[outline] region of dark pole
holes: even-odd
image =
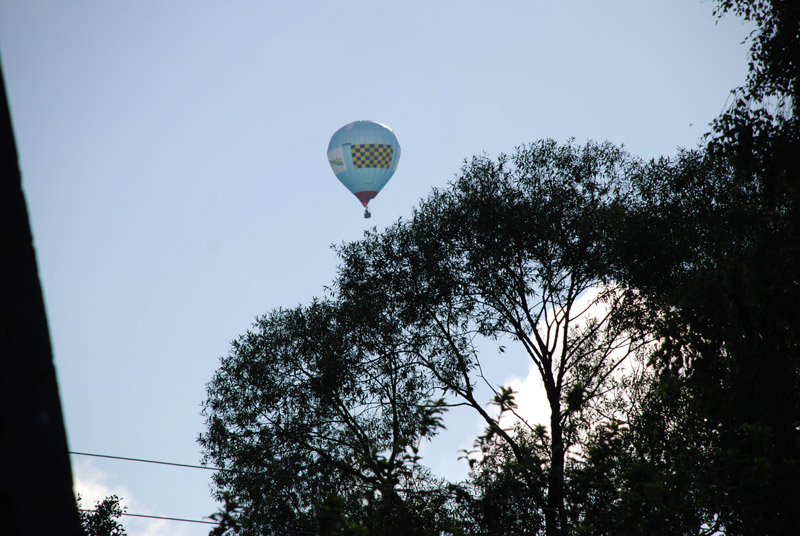
[[[0,522],[2,533],[10,536],[83,535],[73,494],[71,469],[45,310],[25,199],[23,194],[17,154],[3,75],[0,67],[0,215]]]

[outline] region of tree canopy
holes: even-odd
[[[618,534],[755,535],[791,533],[800,496],[800,323],[799,132],[797,121],[800,8],[788,1],[718,1],[717,15],[732,12],[755,22],[749,77],[698,148],[645,162],[608,143],[541,140],[498,157],[474,156],[447,187],[431,192],[407,218],[338,247],[339,272],[324,297],[293,309],[276,309],[259,319],[235,344],[210,383],[204,408],[208,429],[200,438],[207,460],[222,468],[215,478],[217,495],[228,504],[220,534],[468,534],[595,535]],[[466,456],[472,472],[464,482],[447,482],[433,475],[419,455],[421,442],[435,440],[452,407],[468,408],[486,426]],[[512,386],[494,384],[490,372],[497,359],[526,360],[540,378],[548,422],[532,422],[518,405]]]
[[[327,298],[292,310],[277,310],[260,319],[250,332],[238,339],[209,386],[206,413],[210,427],[200,440],[209,458],[224,470],[215,479],[220,490],[236,494],[243,508],[243,520],[280,531],[287,527],[313,529],[323,511],[321,497],[337,498],[348,505],[349,519],[369,529],[378,522],[356,505],[368,504],[386,526],[435,530],[463,526],[463,516],[436,522],[437,515],[420,516],[409,505],[435,496],[440,508],[459,498],[458,491],[437,481],[419,464],[418,443],[434,436],[441,425],[441,413],[454,404],[471,408],[487,424],[472,461],[479,493],[467,503],[478,519],[493,523],[478,513],[496,484],[489,468],[500,465],[523,489],[547,534],[566,534],[569,514],[565,500],[565,470],[570,449],[578,449],[597,420],[605,417],[621,366],[648,342],[641,332],[633,331],[622,312],[636,299],[597,269],[602,250],[602,220],[620,200],[621,176],[640,165],[620,149],[609,144],[559,144],[546,139],[495,161],[480,156],[467,163],[450,189],[435,192],[415,210],[413,217],[339,248],[341,267]],[[529,422],[515,410],[514,394],[508,386],[492,385],[485,375],[482,344],[493,341],[510,356],[507,344],[533,364],[545,387],[543,400],[551,410],[548,423]],[[493,412],[479,391],[488,387],[497,410]]]
[[[432,436],[439,425],[440,404],[431,398],[433,390],[428,381],[411,366],[396,337],[389,331],[365,331],[353,317],[361,313],[330,301],[316,301],[306,307],[275,311],[259,319],[254,328],[238,340],[210,384],[206,412],[209,417],[209,430],[199,438],[209,457],[223,469],[214,479],[219,489],[234,493],[242,510],[241,524],[269,528],[274,531],[315,529],[320,520],[334,509],[346,504],[349,518],[365,527],[397,526],[392,520],[402,514],[414,518],[405,498],[416,491],[419,474],[416,451],[419,440]]]
[[[80,518],[81,525],[85,536],[126,536],[127,534],[123,526],[118,520],[127,509],[120,504],[120,499],[117,495],[113,495],[106,497],[102,500],[96,502],[93,510],[81,509],[81,498],[78,494],[77,501],[77,506]]]

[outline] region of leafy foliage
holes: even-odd
[[[800,4],[779,0],[719,0],[716,14],[732,12],[754,22],[749,76],[728,110],[717,119],[702,148],[642,163],[609,143],[559,144],[546,139],[493,159],[483,155],[466,162],[453,183],[427,197],[408,219],[338,247],[341,263],[328,297],[306,306],[272,311],[236,342],[209,386],[204,411],[209,429],[199,438],[207,459],[224,469],[214,478],[218,494],[226,503],[218,534],[253,534],[301,531],[323,534],[610,534],[775,535],[792,533],[800,491],[800,235],[800,128],[798,124],[800,35]],[[420,464],[419,443],[437,436],[446,410],[453,405],[470,407],[486,424],[467,457],[472,471],[467,482],[452,485],[435,478]],[[491,384],[485,348],[496,343],[504,359],[527,358],[539,375],[550,412],[549,423],[526,422],[511,387]]]
[[[798,44],[800,40],[800,6],[795,2],[784,0],[718,0],[715,15],[720,16],[730,12],[756,24],[756,29],[750,34],[751,48],[746,94],[750,97],[759,100],[772,96],[792,99],[795,117],[800,103],[797,98],[800,93],[800,65],[797,61]]]
[[[684,496],[691,496],[699,517],[728,534],[785,534],[793,532],[793,512],[800,499],[800,355],[798,300],[800,296],[800,228],[798,171],[800,167],[800,130],[798,126],[798,64],[794,59],[800,56],[800,8],[794,2],[767,2],[721,1],[717,13],[732,11],[758,24],[752,39],[750,74],[745,86],[735,91],[736,101],[715,123],[704,151],[680,152],[676,157],[652,162],[632,179],[633,192],[631,208],[622,212],[607,262],[616,278],[642,291],[649,306],[638,318],[659,334],[658,370],[660,376],[651,408],[681,408],[665,421],[645,406],[641,421],[671,432],[649,446],[652,459],[683,474]],[[651,483],[663,482],[667,475],[662,468],[651,476]]]
[[[519,149],[511,156],[502,155],[495,161],[480,156],[467,163],[449,189],[435,192],[416,209],[411,219],[339,248],[342,263],[335,287],[343,303],[360,304],[370,312],[365,317],[384,319],[402,339],[436,387],[472,409],[486,421],[487,431],[478,443],[494,453],[493,439],[498,438],[515,458],[518,476],[527,484],[527,493],[544,514],[549,535],[566,530],[566,511],[564,507],[564,467],[568,449],[578,443],[587,426],[586,416],[608,391],[618,368],[645,340],[631,335],[620,314],[631,297],[604,276],[598,266],[604,216],[623,194],[621,176],[639,164],[611,144],[560,145],[548,139]],[[498,417],[487,412],[477,391],[480,383],[492,387],[484,374],[479,343],[488,339],[511,341],[539,372],[551,412],[546,481],[540,481],[521,439],[505,430]],[[509,389],[501,386],[494,393],[501,416],[507,412],[519,421]],[[533,424],[521,420],[522,425],[533,431]]]
[[[737,133],[735,145],[717,138],[706,153],[683,153],[674,159],[651,163],[636,184],[640,202],[628,215],[628,231],[616,234],[618,244],[608,265],[622,266],[617,277],[644,292],[650,308],[638,318],[658,335],[661,385],[681,385],[680,390],[662,390],[663,399],[680,392],[680,409],[687,414],[663,425],[683,428],[680,452],[694,453],[699,461],[689,477],[695,493],[700,493],[706,509],[717,512],[728,534],[787,534],[790,516],[800,497],[797,481],[800,456],[800,372],[797,301],[800,295],[796,273],[800,273],[798,198],[796,175],[800,146],[793,138],[780,140],[782,127],[760,126],[772,132],[747,139]],[[636,253],[628,244],[649,244]],[[669,463],[686,468],[681,459],[672,458]]]
[[[475,534],[496,535],[514,534],[525,535],[543,534],[545,527],[545,517],[540,498],[532,490],[547,489],[550,452],[550,439],[545,427],[541,425],[535,427],[533,431],[518,425],[510,432],[516,446],[525,453],[521,462],[509,444],[495,434],[487,434],[479,438],[477,443],[480,448],[480,458],[471,460],[472,470],[469,481],[472,492],[471,500],[466,504],[465,513]],[[533,489],[527,484],[532,480],[537,485]]]
[[[401,488],[421,477],[416,451],[419,440],[432,436],[440,425],[441,403],[431,399],[432,389],[427,381],[409,364],[390,331],[365,331],[352,315],[359,314],[328,301],[316,301],[309,306],[288,310],[277,310],[259,320],[252,330],[235,342],[232,350],[209,385],[205,409],[209,430],[199,438],[208,458],[224,469],[214,477],[218,490],[234,494],[241,508],[238,520],[242,535],[265,530],[314,530],[344,500],[353,521],[368,527],[402,515],[414,516],[404,505]]]
[[[115,495],[107,497],[101,501],[97,501],[93,510],[85,510],[81,508],[81,498],[78,494],[77,503],[82,527],[86,536],[126,536],[126,532],[123,526],[118,520],[123,514],[126,508],[121,506],[119,497]]]

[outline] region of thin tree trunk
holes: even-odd
[[[545,514],[546,536],[560,536],[565,534],[566,524],[566,517],[564,507],[564,477],[565,455],[561,422],[560,398],[557,393],[548,393],[551,409],[551,458],[548,479],[548,486],[547,507]]]

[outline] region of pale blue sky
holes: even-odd
[[[565,1],[489,0],[379,2],[153,0],[0,0],[0,47],[48,313],[71,450],[194,463],[200,458],[195,439],[203,427],[199,412],[205,386],[232,340],[271,308],[306,303],[333,279],[337,260],[328,245],[358,238],[368,225],[380,228],[408,214],[419,199],[453,177],[464,159],[483,151],[492,155],[544,137],[609,140],[649,158],[694,145],[746,74],[748,28],[732,17],[716,23],[711,2],[695,0]],[[133,498],[129,511],[199,519],[213,512],[206,472],[129,463],[75,460],[81,477]],[[392,126],[403,150],[396,176],[370,204],[374,218],[364,221],[359,202],[334,178],[325,155],[333,131],[357,119],[371,119]],[[465,473],[454,452],[472,439],[473,426],[451,427],[443,442],[425,452],[434,470],[451,477]],[[174,523],[158,529],[126,518],[129,534],[207,534],[208,527]],[[496,366],[497,381],[526,371],[526,362],[509,359]]]

